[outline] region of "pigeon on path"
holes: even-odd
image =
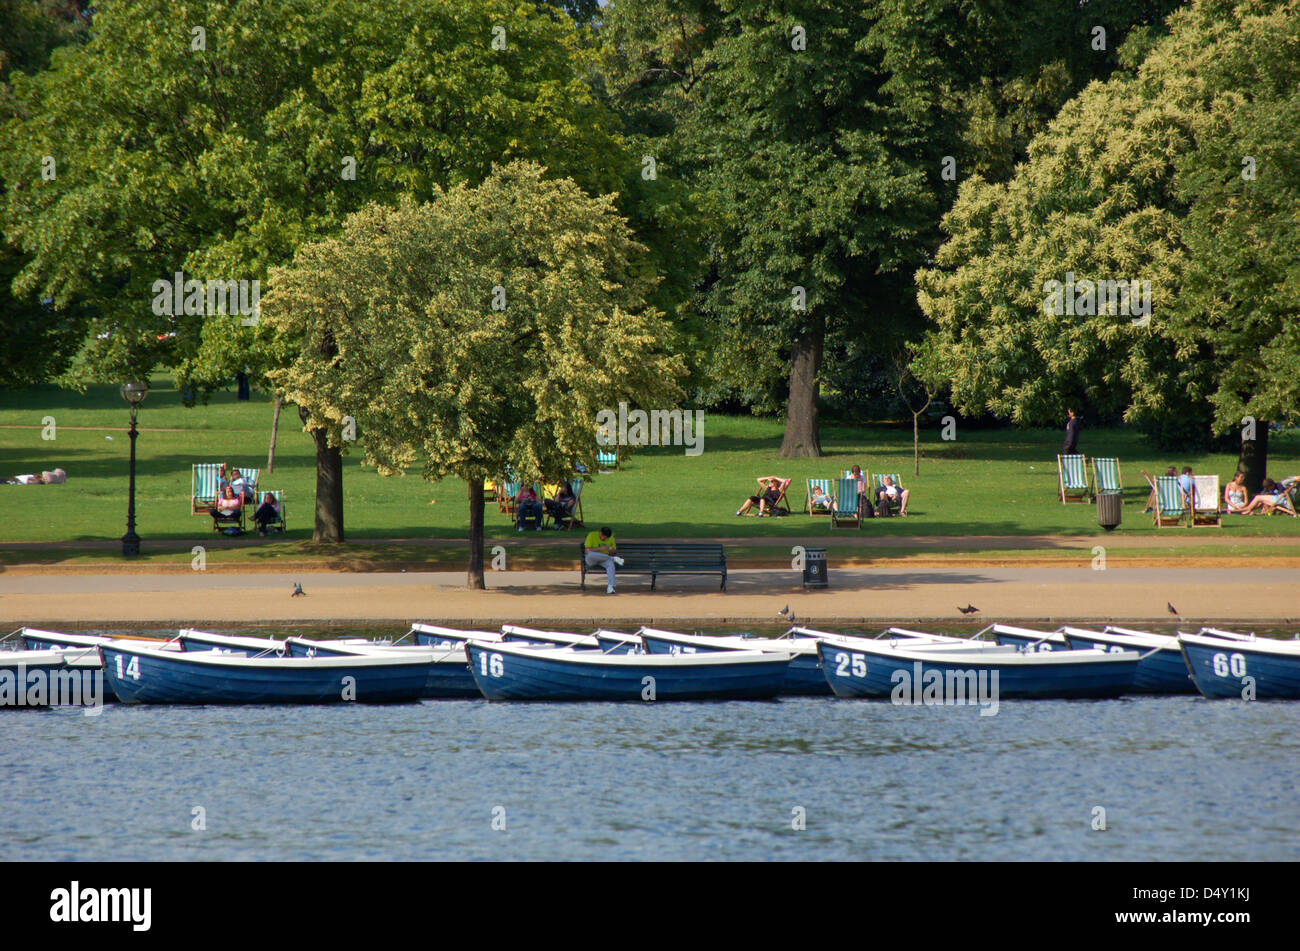
[[[778,612],[778,616],[789,616],[790,610],[788,603],[783,609]]]
[[[959,612],[963,614],[970,614],[978,612],[981,609],[969,604],[965,607],[958,607]]]
[[[1179,613],[1170,602],[1167,602],[1167,609],[1169,613],[1175,616],[1180,616]]]
[[[301,584],[295,582],[293,588],[292,593],[290,597],[305,596],[305,593],[302,588]]]

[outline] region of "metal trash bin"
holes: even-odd
[[[1098,523],[1104,530],[1111,531],[1120,524],[1122,515],[1122,496],[1119,492],[1099,493],[1096,498]]]
[[[804,588],[828,588],[827,555],[827,548],[805,548],[804,553],[803,582]]]

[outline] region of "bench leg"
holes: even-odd
[[[726,589],[726,574],[725,569],[722,573],[720,590],[725,591]]]
[[[654,591],[656,586],[657,580],[657,573],[652,572],[652,585],[651,590]]]

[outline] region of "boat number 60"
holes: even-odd
[[[836,675],[842,677],[850,676],[850,667],[852,677],[863,678],[867,675],[867,668],[865,656],[860,654],[848,654],[840,652],[835,654],[836,670]]]
[[[501,677],[504,672],[503,656],[498,653],[485,653],[481,655],[481,671],[484,676]]]
[[[116,670],[118,678],[123,678],[128,676],[137,681],[140,679],[140,674],[139,657],[133,657],[126,666],[124,671],[123,658],[120,654],[116,656]]]
[[[1238,678],[1244,677],[1246,673],[1246,664],[1244,656],[1239,653],[1233,653],[1229,656],[1222,653],[1217,653],[1213,656],[1212,663],[1215,675],[1222,677],[1232,676]]]

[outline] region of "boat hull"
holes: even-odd
[[[1268,652],[1266,643],[1257,648],[1251,642],[1225,641],[1215,645],[1194,643],[1179,639],[1186,667],[1200,693],[1210,699],[1251,699],[1263,700],[1274,699],[1300,699],[1300,650],[1286,653]]]
[[[966,704],[977,702],[969,697],[983,695],[991,699],[1095,699],[1117,697],[1130,691],[1137,664],[1136,656],[1087,662],[1016,664],[1017,654],[1006,658],[978,657],[968,653],[954,653],[951,657],[918,659],[916,654],[901,652],[896,656],[856,651],[824,641],[819,646],[824,674],[837,697],[889,699],[904,703],[925,702],[925,687],[937,681],[956,706],[960,695]]]
[[[662,702],[666,701],[771,699],[782,692],[788,658],[782,655],[742,663],[692,664],[611,663],[628,655],[616,658],[591,652],[609,662],[575,662],[570,651],[557,651],[547,658],[548,651],[522,652],[501,651],[491,644],[469,643],[469,666],[481,693],[489,700]]]
[[[1156,695],[1171,694],[1195,694],[1198,690],[1189,675],[1185,661],[1176,642],[1169,646],[1162,646],[1147,654],[1151,650],[1102,632],[1084,635],[1067,632],[1066,636],[1072,650],[1097,648],[1110,651],[1137,650],[1143,654],[1137,665],[1131,692]]]
[[[355,663],[324,664],[276,658],[236,663],[234,656],[209,653],[181,653],[169,655],[154,651],[132,651],[106,645],[100,647],[105,676],[118,698],[125,703],[205,704],[317,704],[341,702],[382,703],[413,701],[422,697],[428,677],[429,663],[405,662],[386,664],[361,663],[367,658],[344,659]]]
[[[821,662],[815,651],[795,653],[788,666],[781,692],[782,696],[829,696],[833,693],[821,668]],[[642,632],[641,637],[647,652],[653,654],[669,654],[724,653],[729,650],[755,649],[762,650],[762,641],[754,637],[755,646],[730,648],[698,643],[685,643]]]

